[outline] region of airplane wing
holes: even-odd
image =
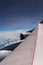
[[[9,44],[7,44],[0,48],[0,62],[7,56],[10,54],[10,50],[11,52],[24,40],[30,33],[25,32],[25,33],[20,34],[20,40],[14,42]]]
[[[14,51],[1,62],[0,65],[43,65],[43,49],[42,51],[43,47],[43,24],[38,24],[38,25],[32,33],[32,34],[25,39]]]
[[[38,31],[38,27],[36,27],[36,29],[31,33],[33,34],[29,34],[31,35],[27,37],[15,50],[3,60],[0,64],[1,65],[32,65],[33,61],[34,54],[35,50],[37,37]]]

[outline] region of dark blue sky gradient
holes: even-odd
[[[43,0],[0,0],[0,31],[5,31],[12,30],[25,29],[30,29],[34,27],[37,22],[41,22],[39,21],[43,19]]]

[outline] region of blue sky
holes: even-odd
[[[43,0],[0,0],[0,31],[14,31],[20,29],[30,29],[35,27],[36,23],[40,22],[43,18]]]

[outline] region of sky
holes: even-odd
[[[0,0],[0,31],[11,31],[21,29],[26,29],[24,30],[29,29],[31,29],[35,27],[36,23],[41,22],[39,21],[43,20],[43,0]]]

